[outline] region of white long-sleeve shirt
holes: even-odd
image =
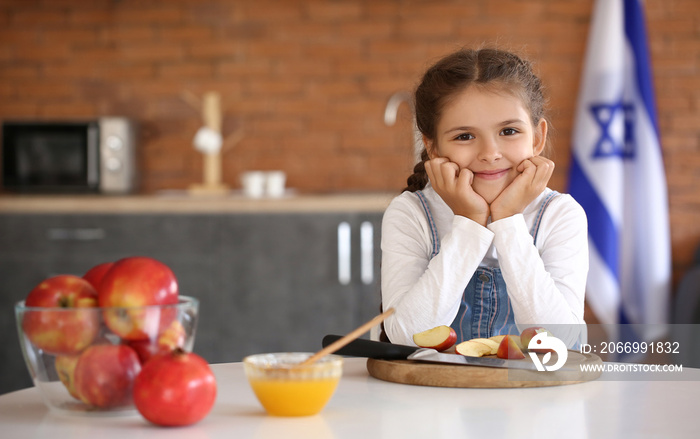
[[[500,266],[514,313],[515,322],[519,328],[535,325],[583,324],[585,286],[588,269],[588,244],[586,215],[582,208],[570,195],[560,194],[551,201],[541,220],[536,245],[529,232],[536,218],[539,206],[550,189],[546,189],[522,213],[490,223],[485,227],[463,216],[455,215],[429,184],[423,191],[432,214],[440,242],[440,252],[431,259],[432,244],[431,229],[426,214],[416,193],[404,192],[391,202],[383,217],[381,242],[382,254],[381,283],[383,308],[395,307],[395,313],[383,323],[391,343],[413,345],[412,334],[441,325],[450,325],[458,313],[461,297],[477,266]],[[577,340],[563,340],[569,347]]]

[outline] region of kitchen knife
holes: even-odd
[[[340,355],[373,358],[373,359],[394,360],[401,359],[418,361],[446,363],[452,364],[514,369],[537,370],[533,362],[529,359],[517,360],[512,360],[489,357],[471,357],[458,354],[451,354],[441,353],[433,349],[408,346],[362,339],[356,339],[334,353]],[[322,341],[324,347],[342,337],[337,335],[326,335]],[[563,368],[559,370],[569,370]]]

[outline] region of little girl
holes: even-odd
[[[529,326],[565,325],[575,327],[583,325],[584,295],[588,264],[587,220],[583,210],[572,197],[546,188],[555,164],[542,155],[547,144],[548,124],[544,114],[544,99],[540,81],[534,74],[530,64],[512,53],[494,49],[461,50],[442,59],[426,72],[415,92],[416,123],[423,137],[424,149],[404,192],[393,200],[384,215],[382,227],[382,302],[385,309],[393,306],[395,313],[384,322],[386,334],[392,343],[413,345],[412,334],[441,325],[450,325],[457,331],[458,341],[509,333],[514,334]],[[570,347],[578,340],[576,330],[554,333]]]

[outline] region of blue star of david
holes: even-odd
[[[631,103],[623,103],[621,100],[611,104],[594,104],[590,106],[590,110],[601,130],[600,137],[596,143],[592,157],[595,158],[603,158],[618,157],[622,159],[633,159],[635,156],[636,143],[634,134],[635,122],[635,106]],[[622,112],[624,120],[624,133],[622,139],[616,138],[610,132],[611,125],[618,112]]]

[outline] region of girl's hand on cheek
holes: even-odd
[[[491,204],[491,213],[493,221],[511,216],[523,212],[526,206],[532,202],[546,187],[552,175],[554,168],[554,163],[550,160],[540,156],[535,156],[521,162],[516,169],[520,173],[503,191]]]
[[[489,207],[485,200],[472,189],[473,173],[467,169],[460,169],[457,164],[444,157],[441,157],[426,161],[425,166],[426,171],[433,187],[440,197],[445,201],[455,214],[467,217],[485,226],[489,215]]]

